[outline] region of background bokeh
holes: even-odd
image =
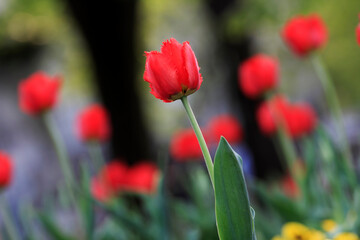
[[[0,0],[0,148],[6,150],[14,157],[16,168],[14,183],[6,193],[14,206],[20,201],[36,200],[45,192],[51,192],[60,176],[48,138],[45,133],[42,123],[21,113],[18,107],[17,90],[18,83],[37,70],[43,70],[51,74],[61,74],[64,80],[60,99],[53,115],[61,130],[75,165],[87,156],[84,148],[76,138],[74,123],[79,110],[91,102],[103,102],[110,112],[115,133],[112,143],[104,147],[109,159],[120,158],[133,162],[146,158],[155,159],[160,151],[167,152],[169,140],[175,131],[190,126],[179,101],[169,104],[157,100],[149,92],[148,84],[142,78],[145,60],[144,51],[159,50],[163,40],[173,37],[180,42],[189,41],[197,57],[204,80],[201,90],[189,98],[201,125],[205,125],[211,117],[221,113],[231,113],[242,121],[245,131],[245,145],[255,162],[255,174],[264,177],[280,168],[276,161],[276,155],[269,140],[259,136],[253,114],[255,103],[250,102],[241,95],[237,86],[237,67],[240,62],[255,53],[262,52],[277,57],[281,66],[281,88],[293,100],[308,101],[313,104],[321,119],[328,123],[328,113],[321,88],[308,60],[294,57],[280,38],[281,28],[290,17],[300,14],[316,13],[322,16],[328,26],[329,36],[328,44],[320,52],[329,70],[340,97],[349,136],[355,142],[359,137],[359,103],[360,50],[355,41],[354,30],[359,18],[360,2],[327,0],[293,0],[194,0],[113,0],[109,2],[73,0]]]

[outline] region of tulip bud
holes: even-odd
[[[223,136],[230,143],[237,143],[241,141],[243,136],[243,130],[241,125],[239,121],[234,117],[230,115],[221,115],[211,119],[208,125],[208,131],[211,138],[211,140],[215,141],[216,143],[220,141],[221,136]]]
[[[126,177],[126,182],[124,186],[124,189],[129,192],[132,192],[144,194],[152,194],[156,192],[159,180],[160,175],[160,171],[153,163],[147,162],[141,162],[129,168]]]
[[[197,138],[193,129],[188,129],[177,132],[173,135],[170,145],[170,152],[172,157],[176,160],[180,162],[191,160],[202,160],[202,152],[199,144]]]
[[[105,141],[109,139],[111,132],[111,128],[110,126],[108,114],[106,110],[102,105],[98,104],[93,104],[85,109],[81,112],[78,118],[77,125],[78,134],[80,138],[84,141],[89,141],[94,140],[101,141]]]
[[[238,71],[238,82],[241,89],[246,96],[250,98],[254,98],[258,97],[262,95],[266,92],[274,88],[278,81],[278,64],[276,60],[268,56],[261,54],[259,54],[254,56],[247,60],[239,66]]]
[[[291,19],[287,22],[283,29],[282,34],[282,38],[287,44],[293,52],[299,56],[304,56],[308,55],[311,51],[315,50],[321,47],[326,43],[328,36],[327,30],[325,25],[323,21],[319,16],[315,15],[308,16],[298,16]]]
[[[280,124],[284,124],[284,114],[289,104],[286,98],[280,95],[278,95],[267,101],[262,103],[259,107],[256,114],[257,121],[260,129],[264,134],[269,135],[274,134],[277,130],[277,124],[282,123]]]
[[[268,101],[261,104],[257,112],[257,119],[259,126],[263,133],[269,135],[275,133],[279,124],[283,124],[284,128],[291,137],[296,138],[300,137],[304,135],[312,132],[316,125],[317,119],[314,111],[309,105],[305,104],[290,104],[284,97],[280,96],[276,96]]]
[[[195,55],[188,42],[178,43],[175,39],[171,38],[170,40],[164,41],[160,52],[155,51],[145,52],[146,58],[144,77],[145,81],[149,82],[151,92],[155,97],[164,101],[165,102],[171,102],[193,93],[199,89],[202,82],[202,77],[199,71],[200,69]]]
[[[128,168],[126,164],[122,162],[117,161],[113,161],[104,166],[100,173],[96,177],[92,179],[91,186],[91,191],[94,198],[100,201],[107,201],[112,198],[119,193],[124,189],[124,185],[126,181]]]
[[[28,114],[34,115],[39,114],[46,111],[50,109],[54,106],[56,102],[61,81],[59,77],[50,77],[45,73],[40,71],[33,74],[29,77],[21,82],[19,86],[19,99],[20,107],[22,111]]]

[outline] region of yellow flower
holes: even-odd
[[[293,222],[289,222],[284,225],[282,229],[282,235],[285,240],[307,240],[309,239],[311,235],[311,231],[304,225],[299,223]]]
[[[359,240],[359,239],[358,235],[357,235],[353,233],[345,232],[346,233],[341,233],[337,235],[334,239],[335,240]]]
[[[325,240],[326,238],[326,237],[322,232],[315,230],[311,230],[311,233],[309,238],[307,239],[310,240]]]
[[[323,230],[327,232],[331,232],[336,229],[337,225],[338,224],[334,221],[330,219],[327,219],[321,222],[323,223],[321,225]]]

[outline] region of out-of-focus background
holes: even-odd
[[[200,90],[189,98],[201,126],[205,125],[211,117],[221,113],[231,113],[240,119],[245,130],[244,145],[249,160],[254,159],[253,173],[264,179],[281,170],[272,142],[260,134],[255,121],[254,112],[257,103],[245,98],[239,91],[237,81],[237,68],[239,63],[255,53],[262,52],[278,58],[281,68],[281,88],[293,100],[309,101],[314,106],[321,119],[327,122],[329,114],[320,85],[308,60],[295,57],[286,47],[279,34],[286,21],[294,15],[316,13],[322,16],[328,27],[330,41],[320,51],[333,79],[340,98],[350,139],[357,141],[359,137],[360,71],[360,50],[355,41],[354,30],[358,20],[360,2],[354,1],[317,0],[279,0],[110,0],[106,1],[72,0],[0,0],[0,147],[13,155],[16,167],[14,182],[6,193],[14,207],[20,201],[36,201],[42,193],[53,191],[57,179],[61,177],[49,140],[39,119],[25,115],[19,110],[17,90],[19,82],[38,70],[43,70],[51,74],[61,74],[64,80],[60,98],[53,114],[56,122],[60,127],[75,166],[88,155],[76,136],[74,122],[79,111],[92,102],[102,102],[110,113],[114,132],[111,144],[104,146],[108,159],[121,158],[131,163],[145,159],[156,159],[160,151],[166,152],[172,135],[176,130],[189,127],[190,125],[180,102],[164,103],[150,95],[148,85],[142,78],[145,60],[144,51],[159,50],[162,42],[172,37],[180,42],[189,41],[197,57],[204,80]]]

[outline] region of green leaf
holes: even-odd
[[[39,213],[39,219],[42,224],[42,225],[51,238],[51,239],[58,240],[76,240],[62,232],[62,230],[46,215],[42,213]]]
[[[255,213],[251,211],[247,189],[243,174],[242,161],[239,155],[235,152],[233,150],[227,141],[222,136],[215,156],[214,171],[215,197],[215,204],[216,216],[219,238],[223,240],[254,240],[256,239],[253,220]]]
[[[79,200],[80,209],[82,214],[83,222],[85,226],[86,234],[86,239],[90,240],[94,239],[94,232],[96,228],[95,223],[94,201],[91,195],[90,190],[90,181],[89,170],[86,165],[83,161],[81,165],[82,173],[82,193]]]

